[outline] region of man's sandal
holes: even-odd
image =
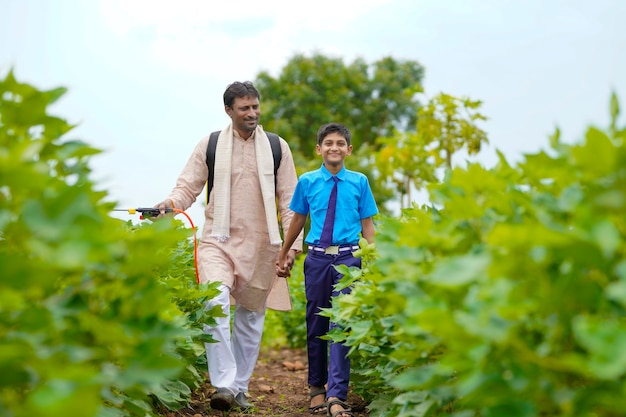
[[[317,405],[309,407],[309,413],[316,415],[320,415],[326,413],[327,408],[326,399],[326,391],[324,387],[311,387],[309,396],[311,401],[315,397],[320,395],[324,395],[324,401]]]
[[[331,400],[327,402],[327,416],[330,417],[335,417],[343,415],[354,416],[349,405],[341,400],[335,399],[336,400]],[[331,407],[334,405],[338,405],[345,409],[341,410],[338,410],[334,412],[331,412]]]

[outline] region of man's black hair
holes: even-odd
[[[235,98],[240,98],[248,96],[258,98],[260,101],[260,94],[254,86],[252,82],[248,81],[242,82],[237,81],[227,86],[223,96],[224,105],[231,109]]]

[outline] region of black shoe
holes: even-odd
[[[230,391],[224,388],[217,388],[217,390],[210,398],[210,404],[211,408],[216,410],[227,411],[229,410],[234,406],[235,398]]]
[[[249,402],[244,392],[240,392],[234,397],[235,405],[238,407],[242,410],[246,410],[253,407],[253,404]]]

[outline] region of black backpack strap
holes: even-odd
[[[206,156],[206,163],[208,168],[207,189],[207,204],[208,204],[211,191],[212,191],[214,180],[214,175],[215,157],[217,142],[220,132],[219,130],[211,133],[208,142]],[[266,132],[267,136],[269,140],[273,156],[275,186],[276,188],[276,179],[277,173],[282,157],[282,152],[279,137],[277,134],[270,132]]]
[[[212,191],[214,180],[215,155],[217,142],[220,131],[215,131],[210,134],[206,155],[206,163],[208,168],[207,189],[207,195],[206,200],[208,204],[211,191]]]
[[[280,165],[282,157],[282,152],[280,144],[279,136],[277,134],[270,132],[266,132],[269,140],[273,156],[274,164],[274,169],[275,189],[276,187],[276,183],[277,171]]]

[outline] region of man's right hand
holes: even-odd
[[[289,277],[290,275],[291,266],[293,265],[293,261],[289,262],[286,256],[282,256],[282,251],[277,261],[276,262],[276,274],[280,277]]]
[[[154,217],[154,219],[158,219],[164,217],[166,213],[166,209],[167,210],[171,213],[174,206],[172,200],[168,199],[167,199],[153,206],[161,211],[160,212],[158,216]]]

